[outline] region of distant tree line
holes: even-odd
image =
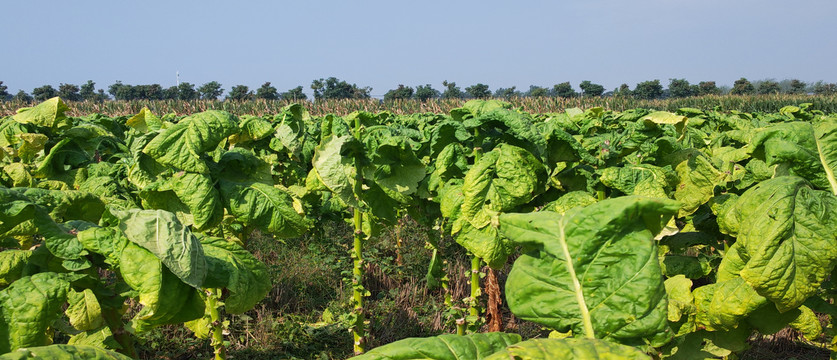
[[[578,91],[568,82],[556,84],[551,87],[532,85],[525,91],[518,90],[515,86],[508,88],[499,88],[492,92],[487,84],[477,83],[462,90],[455,82],[443,81],[441,91],[433,88],[431,84],[419,85],[414,88],[400,84],[397,88],[387,91],[383,96],[384,101],[413,99],[424,101],[435,98],[447,99],[533,97],[560,97],[564,98],[610,96],[649,99],[678,98],[709,95],[802,94],[830,95],[837,94],[837,84],[820,81],[811,84],[795,79],[776,80],[772,79],[750,81],[742,77],[734,82],[733,87],[719,86],[713,81],[702,81],[694,85],[683,79],[669,79],[668,87],[664,88],[659,79],[637,83],[632,90],[628,84],[623,84],[611,91],[606,92],[604,86],[585,80],[578,84]],[[85,84],[79,85],[61,83],[56,90],[51,84],[32,89],[31,94],[20,89],[15,95],[8,92],[8,87],[0,80],[0,100],[41,101],[57,96],[69,101],[144,100],[217,100],[225,93],[221,83],[211,81],[199,86],[186,82],[166,88],[159,84],[141,85],[124,84],[119,80],[104,89],[96,89],[94,82],[89,80]],[[370,99],[372,87],[361,87],[333,77],[313,80],[310,86],[315,100],[334,99]],[[301,85],[281,93],[269,81],[252,91],[247,85],[234,85],[224,99],[235,101],[244,101],[256,99],[297,101],[308,99]]]

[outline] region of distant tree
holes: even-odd
[[[415,90],[414,98],[424,102],[432,98],[440,97],[440,92],[432,88],[430,84],[425,85],[418,85]]]
[[[182,82],[177,86],[178,92],[178,100],[194,100],[199,98],[199,92],[195,89],[195,85],[187,82]]]
[[[3,81],[0,81],[0,101],[4,101],[7,100],[11,98],[11,93],[10,95],[7,91],[7,86],[3,85]]]
[[[605,89],[602,85],[593,83],[587,80],[581,82],[579,86],[582,91],[582,95],[587,96],[601,96],[604,92]]]
[[[716,85],[715,81],[701,81],[697,86],[697,90],[696,95],[718,95],[722,92]]]
[[[447,80],[443,81],[443,85],[447,89],[442,93],[441,97],[445,99],[460,99],[464,97],[464,93],[457,87],[455,82],[449,82]]]
[[[619,88],[616,88],[613,92],[613,96],[616,97],[629,97],[633,94],[632,93],[628,85],[624,83],[622,84],[621,84]]]
[[[397,88],[388,91],[384,96],[384,101],[400,100],[409,99],[413,96],[414,92],[414,88],[400,84],[399,84]]]
[[[178,99],[179,94],[178,87],[176,86],[172,86],[162,91],[162,99],[167,100],[173,100]]]
[[[345,81],[330,76],[329,78],[316,80],[312,81],[311,88],[314,92],[314,96],[316,100],[323,99],[366,99],[370,98],[371,87],[359,87],[355,84],[350,84]]]
[[[215,81],[211,81],[204,84],[197,88],[197,92],[199,93],[201,99],[212,100],[216,100],[222,95],[224,91],[221,84]]]
[[[83,99],[79,93],[79,86],[72,84],[68,84],[60,83],[58,91],[58,96],[67,101],[80,101]]]
[[[122,84],[121,80],[116,82],[108,87],[108,93],[116,100],[130,100],[135,97],[133,87],[130,85]]]
[[[780,87],[778,82],[771,80],[765,80],[760,82],[756,88],[757,94],[778,94],[780,91]]]
[[[489,98],[491,95],[488,85],[478,83],[469,87],[465,88],[465,92],[469,95],[469,97],[480,99],[485,98]]]
[[[165,91],[160,84],[151,84],[149,85],[139,85],[133,86],[132,94],[134,95],[132,99],[141,100],[139,99],[148,100],[161,100],[165,98]],[[179,94],[179,88],[178,91]]]
[[[790,88],[789,93],[792,94],[803,94],[807,93],[807,84],[797,79],[793,79],[791,80],[790,81]]]
[[[271,100],[275,100],[279,97],[277,89],[273,86],[272,86],[270,82],[265,82],[261,87],[256,90],[255,97],[260,99]]]
[[[509,88],[498,88],[494,93],[494,97],[501,98],[505,98],[507,99],[513,97],[517,97],[521,96],[520,92],[516,91],[516,86],[513,86]]]
[[[58,92],[50,85],[45,85],[40,87],[33,89],[32,95],[36,101],[44,101],[59,95]]]
[[[237,85],[232,87],[227,98],[232,100],[241,101],[249,100],[253,98],[253,93],[250,91],[248,86],[244,85]]]
[[[79,94],[84,101],[97,101],[98,96],[97,95],[95,87],[95,82],[88,80],[87,83],[81,85]]]
[[[755,89],[751,82],[746,79],[742,77],[734,82],[733,87],[730,92],[730,94],[735,95],[747,95],[755,93]]]
[[[557,97],[570,98],[578,96],[578,94],[572,87],[569,82],[565,82],[558,84],[554,85],[552,89],[552,94]]]
[[[281,99],[291,101],[299,101],[307,99],[307,95],[303,92],[303,86],[299,86],[294,88],[280,94]]]
[[[837,84],[833,83],[826,83],[822,81],[819,81],[812,85],[814,94],[819,95],[834,95],[837,91]]]
[[[12,100],[15,101],[20,102],[24,102],[28,103],[33,101],[33,97],[31,96],[23,90],[19,90],[17,94],[12,97]]]
[[[671,79],[668,88],[669,92],[669,96],[673,98],[682,98],[687,97],[694,96],[693,88],[687,80],[683,79]]]
[[[663,88],[659,80],[656,79],[651,81],[646,81],[638,83],[632,93],[635,98],[642,99],[654,99],[659,98],[663,96]]]
[[[549,91],[546,87],[542,87],[534,85],[530,85],[529,89],[525,94],[525,96],[532,97],[545,97],[549,96]]]

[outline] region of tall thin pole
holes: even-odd
[[[176,74],[176,84],[179,88],[179,71],[177,71]]]

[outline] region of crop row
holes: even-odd
[[[733,110],[751,113],[778,113],[782,107],[811,102],[810,109],[831,113],[837,112],[837,95],[807,95],[777,94],[772,95],[712,95],[696,97],[646,100],[629,97],[575,97],[571,98],[551,97],[514,97],[501,99],[519,109],[532,114],[558,113],[570,108],[588,109],[598,106],[608,110],[619,111],[641,108],[673,112],[685,107],[728,112]],[[189,114],[210,110],[222,110],[237,115],[272,116],[294,102],[283,100],[220,101],[216,100],[135,100],[98,102],[92,101],[72,102],[72,109],[68,110],[67,115],[80,116],[96,113],[112,116],[132,116],[147,107],[156,114],[174,113]],[[380,112],[386,111],[398,115],[406,115],[418,113],[448,113],[454,109],[462,107],[466,100],[460,99],[445,99],[380,101],[376,99],[347,99],[329,100],[323,100],[298,102],[313,116],[322,116],[329,114],[347,115],[355,111]],[[8,101],[0,103],[0,116],[13,116],[19,108],[33,106],[27,102]]]
[[[497,100],[471,100],[445,113],[352,112],[346,115],[313,116],[300,104],[287,105],[272,115],[236,115],[218,110],[161,115],[145,107],[127,116],[69,116],[66,103],[54,98],[0,120],[0,353],[3,358],[73,356],[80,358],[136,357],[132,336],[165,324],[184,324],[199,338],[209,338],[218,359],[226,358],[224,316],[251,310],[271,289],[265,266],[247,251],[250,235],[256,230],[281,238],[299,237],[325,216],[341,216],[353,226],[351,282],[353,311],[348,321],[357,359],[490,359],[603,358],[618,359],[720,357],[743,351],[751,334],[771,334],[789,326],[811,340],[826,336],[817,315],[834,316],[832,272],[837,261],[837,118],[806,104],[784,107],[774,113],[719,112],[683,107],[670,112],[637,108],[616,112],[598,107],[532,114]],[[370,292],[364,287],[364,244],[406,214],[452,238],[472,256],[471,293],[462,309],[446,298],[452,335],[406,339],[369,350],[364,307]],[[515,258],[503,292],[513,314],[553,330],[549,339],[522,339],[516,334],[478,332],[485,320],[479,274],[484,264],[496,270]],[[440,242],[430,242],[434,254],[428,261],[428,283],[448,291]],[[67,345],[50,345],[57,331],[70,337]],[[139,312],[126,312],[127,302],[141,305]]]

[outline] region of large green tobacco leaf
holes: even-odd
[[[588,206],[597,202],[597,198],[584,191],[573,191],[563,195],[556,200],[549,203],[544,206],[540,211],[549,211],[556,212],[560,214],[564,214],[572,208]]]
[[[750,147],[753,157],[763,160],[769,165],[780,165],[780,170],[805,178],[820,189],[830,189],[832,193],[837,194],[837,180],[834,175],[837,170],[837,121],[829,120],[824,120],[813,125],[808,122],[798,122],[784,123],[771,126],[756,134],[753,138]]]
[[[200,288],[206,276],[207,268],[202,247],[196,238],[187,227],[183,226],[173,213],[161,210],[145,210],[132,209],[124,211],[111,211],[119,220],[119,227],[127,239],[145,249],[155,256],[175,275],[187,284],[196,288]]]
[[[0,289],[4,288],[23,276],[33,251],[28,250],[15,250],[13,249],[0,252]]]
[[[270,122],[259,117],[245,115],[240,118],[239,129],[240,129],[239,133],[230,137],[230,143],[237,146],[241,144],[244,144],[259,140],[263,138],[267,137],[273,133],[273,127]]]
[[[219,224],[224,215],[224,206],[221,200],[221,196],[215,186],[213,180],[207,175],[195,173],[180,172],[172,175],[167,181],[156,184],[160,186],[150,186],[139,193],[148,207],[166,210],[175,212],[185,225],[194,225],[196,230],[201,231],[211,228]]]
[[[714,187],[720,184],[725,179],[726,175],[714,167],[705,156],[699,155],[691,155],[687,160],[678,164],[675,169],[680,179],[679,183],[676,187],[674,196],[676,200],[681,201],[682,205],[677,217],[689,216],[696,211],[701,205],[709,201],[714,196]]]
[[[205,174],[210,171],[203,158],[206,153],[215,149],[222,140],[239,131],[236,118],[232,115],[222,111],[210,110],[200,113],[194,114],[183,119],[179,123],[164,130],[147,144],[143,151],[162,164],[188,171]]]
[[[662,111],[656,111],[645,116],[641,119],[646,127],[659,127],[663,125],[674,125],[678,135],[682,135],[688,119],[686,116],[678,115],[673,113]]]
[[[226,207],[237,220],[247,225],[257,227],[282,238],[289,238],[299,236],[305,232],[311,225],[309,220],[295,210],[293,198],[285,191],[273,186],[258,182],[242,182],[221,180],[220,185],[221,196]]]
[[[574,334],[583,334],[587,337],[609,339],[628,344],[641,344],[648,340],[659,346],[670,338],[670,330],[667,323],[667,306],[666,295],[654,237],[664,226],[680,206],[677,202],[664,199],[627,196],[603,201],[581,208],[571,209],[562,215],[551,212],[500,215],[500,232],[528,251],[516,261],[507,281],[506,294],[510,309],[521,318],[542,324],[559,331],[572,330]]]
[[[451,179],[442,186],[439,190],[439,195],[437,199],[440,205],[440,211],[442,216],[449,219],[455,220],[460,217],[464,197],[462,191],[462,179]]]
[[[466,149],[458,143],[454,143],[443,148],[436,159],[433,164],[435,168],[428,178],[428,190],[434,192],[441,192],[440,188],[447,182],[452,179],[462,179],[467,171],[468,166],[466,154]]]
[[[746,264],[741,255],[741,242],[735,242],[726,252],[718,269],[716,283],[702,286],[694,290],[693,294],[697,311],[696,318],[696,323],[710,331],[731,331],[739,326],[739,322],[769,301],[757,293],[754,289],[741,278],[739,274]]]
[[[158,325],[180,323],[198,318],[204,314],[204,304],[200,297],[198,290],[183,282],[175,275],[151,252],[133,243],[125,243],[125,247],[121,249],[118,260],[122,276],[128,285],[139,292],[139,302],[143,307],[134,317],[128,325],[130,329],[139,333],[149,330]]]
[[[837,236],[834,231],[837,226],[837,197],[826,191],[813,190],[806,180],[794,176],[782,176],[762,182],[744,193],[734,204],[725,208],[719,217],[726,218],[722,223],[731,224],[733,232],[737,233],[739,248],[744,265],[738,274],[761,295],[772,301],[781,312],[796,308],[815,292],[831,271],[837,260]]]
[[[162,122],[159,117],[153,114],[147,107],[143,107],[137,114],[130,118],[126,120],[126,125],[127,125],[139,131],[144,133],[150,131],[154,131],[159,130],[162,126]]]
[[[306,133],[305,122],[306,118],[310,117],[307,111],[298,104],[294,104],[286,107],[281,115],[281,121],[276,127],[274,135],[287,150],[291,154],[296,155],[298,158],[302,151]]]
[[[50,149],[46,157],[43,158],[37,166],[35,173],[38,177],[47,178],[59,176],[69,171],[83,166],[89,163],[93,158],[93,154],[88,152],[80,147],[78,143],[71,138],[64,138]]]
[[[517,334],[497,333],[479,333],[464,336],[448,334],[425,338],[408,338],[375,348],[364,354],[349,359],[355,360],[478,360],[483,359],[492,354],[520,341],[521,337]]]
[[[504,350],[493,354],[484,360],[530,360],[553,359],[580,360],[648,360],[653,359],[638,349],[629,346],[617,344],[597,339],[581,339],[568,338],[564,339],[533,339],[517,343],[508,347]]]
[[[226,288],[229,292],[229,296],[224,300],[226,312],[237,314],[251,309],[268,294],[272,286],[266,266],[258,260],[250,253],[239,245],[221,238],[209,237],[202,237],[201,242],[205,251],[209,272],[204,284],[204,288]]]
[[[0,118],[0,149],[5,148],[17,147],[21,143],[22,139],[18,135],[30,132],[30,126],[14,121],[10,118]]]
[[[15,135],[22,140],[21,144],[16,153],[23,163],[30,163],[34,158],[42,153],[49,139],[46,135],[34,133],[24,133]]]
[[[187,207],[192,219],[196,230],[202,231],[213,227],[219,224],[224,214],[223,204],[219,193],[214,184],[213,179],[206,175],[194,173],[176,173],[170,178],[167,188],[173,191],[181,202]]]
[[[681,275],[668,278],[664,281],[668,298],[668,307],[667,316],[670,323],[679,325],[676,335],[682,335],[696,330],[694,319],[696,311],[694,304],[694,297],[691,290],[693,284],[691,280]]]
[[[409,195],[415,193],[419,183],[425,176],[425,166],[415,155],[409,144],[404,138],[393,136],[387,128],[379,127],[374,130],[370,129],[364,138],[364,144],[367,151],[366,155],[372,164],[363,167],[363,175],[366,182],[372,181],[377,185],[391,198],[401,203],[408,203],[410,199]]]
[[[112,227],[101,228],[95,227],[78,232],[78,237],[86,249],[104,256],[107,263],[119,268],[125,283],[139,294],[139,303],[144,306],[134,317],[128,325],[132,331],[144,332],[158,325],[183,323],[201,317],[204,312],[204,303],[200,297],[199,290],[183,281],[169,269],[155,253],[129,240],[127,235],[129,231],[135,237],[144,234],[150,238],[142,243],[146,246],[155,243],[162,246],[154,252],[167,254],[166,247],[173,243],[180,248],[179,253],[185,257],[194,253],[187,250],[194,245],[186,245],[193,241],[200,247],[195,236],[185,231],[172,231],[177,227],[166,223],[165,219],[157,224],[148,224],[150,228],[145,231],[134,229],[142,225],[142,221],[148,218],[148,214],[158,212],[146,209],[143,214],[124,212],[117,212],[117,216],[124,218],[127,214],[135,214],[136,219],[130,220],[128,225],[120,224],[120,228]],[[174,242],[162,238],[157,243],[155,238],[172,232],[189,239]],[[207,268],[201,246],[200,257],[204,274]],[[175,217],[171,214],[167,213],[169,221]],[[202,276],[197,288],[203,285]],[[157,225],[161,228],[156,230]]]
[[[471,223],[475,227],[481,229],[490,223],[490,212],[501,212],[511,210],[517,206],[527,203],[544,190],[547,175],[543,164],[529,152],[516,146],[502,144],[490,152],[483,155],[479,161],[472,166],[465,176],[462,192],[464,196],[462,208],[462,213]]]
[[[438,157],[442,150],[450,145],[457,144],[461,146],[473,137],[463,125],[459,122],[447,120],[438,124],[431,130],[429,135],[430,139],[430,156],[434,158]]]
[[[58,344],[46,346],[31,347],[8,353],[0,356],[0,360],[130,360],[131,358],[113,351],[103,349],[99,347],[84,345],[73,345]]]
[[[710,331],[729,331],[739,326],[739,322],[768,301],[761,296],[748,284],[740,276],[729,280],[699,287],[693,292],[697,309],[696,323]]]
[[[77,259],[86,254],[76,237],[66,231],[54,221],[43,207],[34,203],[26,196],[22,194],[21,189],[12,189],[0,188],[0,239],[11,236],[24,236],[41,235],[45,245],[53,255],[66,259]]]
[[[669,167],[662,168],[651,165],[643,164],[637,165],[630,165],[623,167],[613,167],[605,168],[602,172],[600,180],[604,185],[618,190],[627,195],[639,195],[653,197],[668,198],[668,193],[674,188],[677,183],[677,176]]]
[[[81,220],[95,223],[98,222],[105,208],[105,204],[99,197],[87,192],[71,190],[50,190],[33,188],[23,189],[23,194],[37,204],[43,206],[50,212],[50,216],[58,221]]]
[[[71,290],[68,295],[68,299],[69,305],[65,312],[74,328],[78,330],[85,331],[96,329],[104,325],[104,319],[101,313],[101,307],[93,291],[85,288],[82,292],[78,292]]]
[[[513,244],[507,239],[499,235],[497,228],[493,226],[486,226],[480,229],[474,228],[467,219],[460,217],[454,221],[453,230],[456,242],[460,244],[470,252],[485,261],[490,266],[496,269],[502,268],[508,257],[514,250]]]
[[[51,337],[47,330],[61,315],[61,307],[65,303],[70,284],[56,273],[40,273],[17,280],[10,286],[0,292],[0,353],[4,353],[24,347],[47,345],[51,343]]]
[[[590,164],[596,164],[597,160],[585,150],[579,141],[574,138],[568,133],[558,128],[553,125],[544,135],[546,142],[546,148],[545,161],[550,168],[559,162],[569,162],[580,161]]]
[[[65,111],[69,110],[68,106],[58,97],[54,97],[39,104],[33,107],[20,109],[17,114],[13,116],[14,120],[20,123],[27,124],[34,124],[42,127],[53,128],[63,125],[67,118],[64,114]]]
[[[96,329],[81,332],[70,337],[67,343],[69,345],[79,345],[94,346],[99,348],[112,349],[121,349],[122,347],[115,339],[111,330],[108,326],[103,326]]]
[[[837,175],[834,174],[837,172],[837,121],[832,120],[830,121],[823,121],[815,124],[814,129],[818,153],[822,165],[824,170],[825,176],[831,188],[833,194],[837,195]]]
[[[346,204],[352,206],[358,206],[359,204],[355,195],[355,187],[359,186],[356,180],[357,170],[354,166],[353,156],[349,156],[350,149],[358,146],[357,142],[352,136],[332,136],[323,140],[323,143],[317,147],[313,159],[313,170],[322,183],[336,196]]]

